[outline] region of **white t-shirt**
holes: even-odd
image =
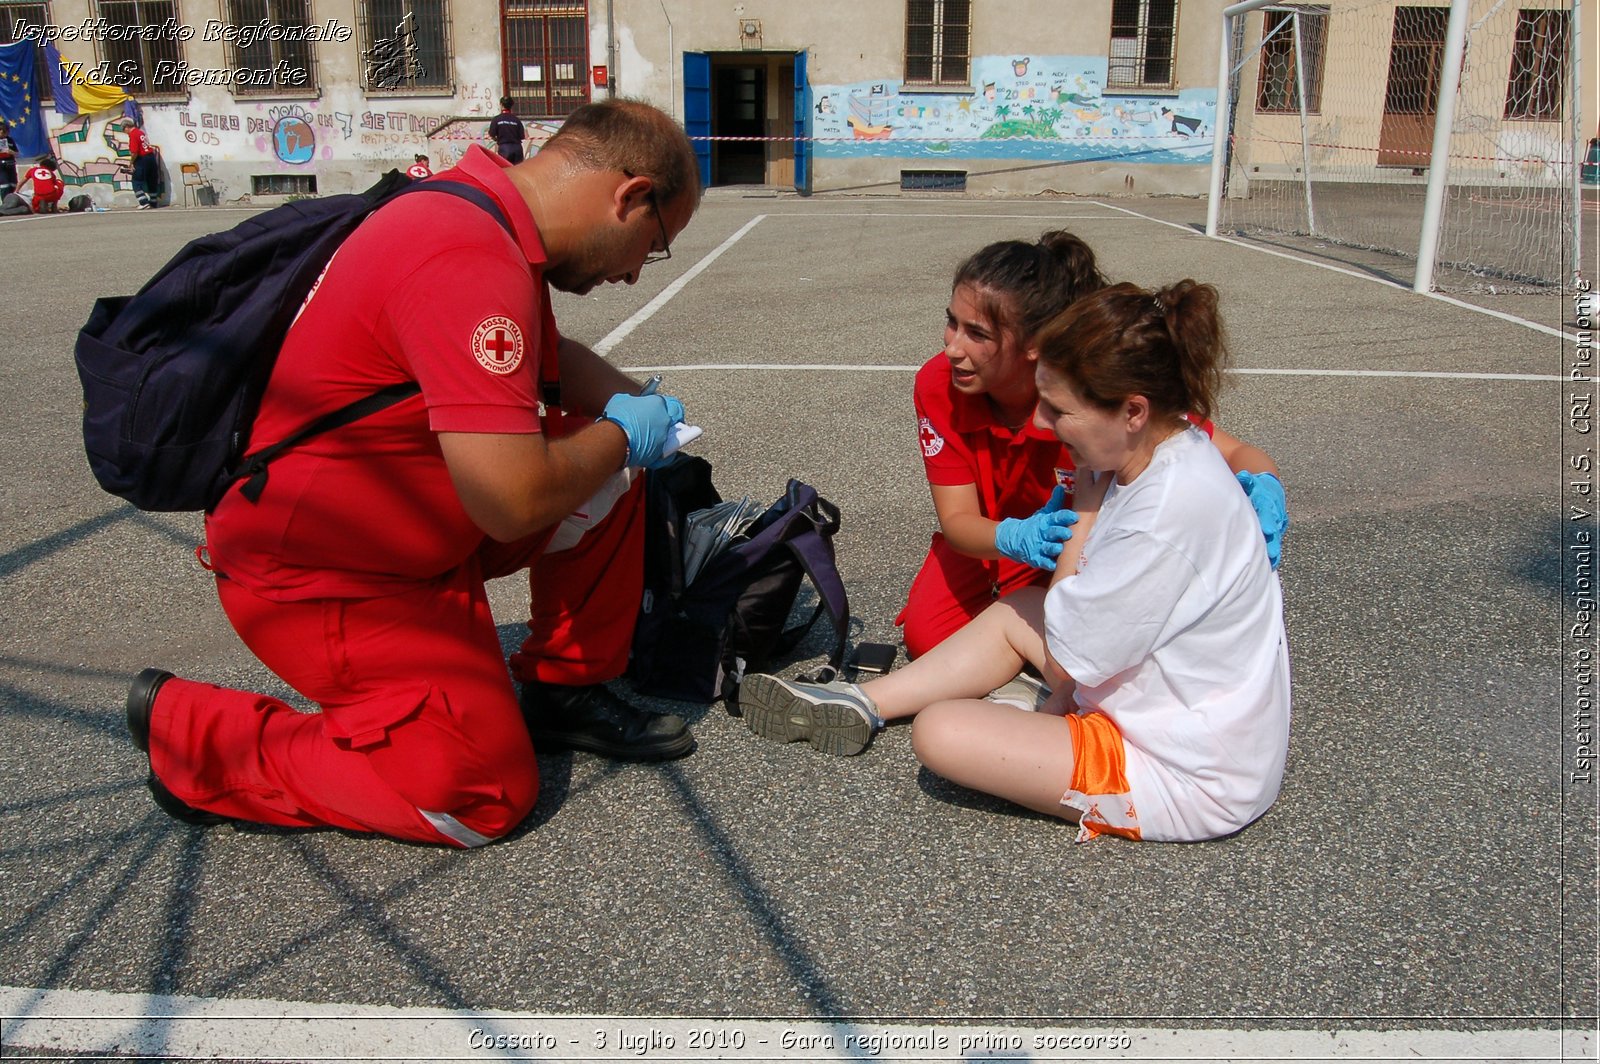
[[[1046,627],[1049,651],[1077,682],[1076,701],[1084,710],[1101,709],[1116,723],[1124,738],[1127,780],[1143,840],[1190,841],[1230,834],[1262,815],[1278,795],[1286,757],[1290,714],[1290,686],[1280,584],[1268,561],[1258,518],[1222,457],[1203,432],[1191,427],[1160,443],[1149,466],[1128,485],[1112,484],[1083,550],[1078,573],[1054,585],[1046,600]]]

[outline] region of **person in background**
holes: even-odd
[[[430,166],[429,156],[425,154],[415,154],[413,164],[407,169],[407,174],[414,179],[424,179],[432,176],[433,172]]]
[[[58,174],[59,161],[53,156],[47,154],[34,166],[30,168],[18,188],[19,194],[22,187],[31,182],[33,186],[32,201],[32,209],[34,213],[57,213],[59,202],[66,186]]]
[[[500,101],[503,111],[489,122],[488,129],[488,137],[495,142],[498,155],[512,163],[518,163],[524,160],[523,142],[526,136],[523,124],[514,112],[512,96],[503,96]]]
[[[159,158],[155,148],[149,141],[140,117],[128,129],[130,155],[132,159],[132,185],[140,210],[147,210],[156,207],[163,184],[159,171]]]
[[[16,162],[18,147],[10,132],[9,122],[0,119],[0,197],[16,191],[18,184],[18,174]]]

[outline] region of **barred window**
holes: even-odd
[[[185,67],[181,43],[176,32],[181,26],[175,0],[96,0],[95,13],[113,28],[98,45],[114,84],[141,100],[186,99],[188,92],[184,81]]]
[[[1569,12],[1565,10],[1525,10],[1520,11],[1510,71],[1504,117],[1510,119],[1558,120],[1563,112],[1569,54]]]
[[[1176,31],[1177,0],[1113,0],[1107,83],[1109,87],[1136,88],[1168,88],[1173,86]]]
[[[367,91],[400,93],[450,91],[453,84],[448,0],[362,0],[358,17],[361,31],[363,74],[363,86]]]
[[[582,0],[505,0],[503,25],[506,93],[514,98],[514,111],[523,116],[563,116],[590,100],[587,9]]]
[[[236,96],[267,96],[289,94],[314,94],[318,87],[315,44],[307,40],[274,40],[257,32],[262,27],[306,27],[312,24],[310,0],[224,0],[224,12],[229,24],[240,32],[226,43],[230,70],[250,72],[235,81],[233,89]]]
[[[1258,112],[1279,112],[1298,113],[1300,109],[1298,63],[1303,63],[1307,113],[1320,113],[1320,100],[1323,76],[1328,7],[1298,8],[1300,47],[1297,53],[1295,38],[1295,13],[1278,9],[1267,9],[1264,22],[1263,45],[1260,54],[1260,69],[1257,108]]]
[[[905,60],[905,82],[914,85],[966,85],[969,79],[971,19],[970,0],[907,0]]]
[[[17,40],[17,29],[24,25],[31,27],[49,25],[48,5],[44,3],[22,3],[0,2],[0,43],[10,43]],[[33,98],[47,105],[53,100],[52,85],[47,66],[43,43],[35,45],[35,64]]]

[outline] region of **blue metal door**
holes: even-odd
[[[794,70],[794,134],[795,138],[794,157],[795,188],[803,195],[809,195],[812,189],[812,159],[810,133],[812,128],[812,96],[807,75],[807,53],[803,50],[795,53]]]
[[[708,53],[685,52],[683,56],[684,70],[684,128],[692,142],[697,159],[702,188],[711,185],[712,124],[712,96],[711,59]]]

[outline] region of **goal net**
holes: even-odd
[[[1452,50],[1451,6],[1402,4],[1392,0],[1332,0],[1327,4],[1236,4],[1224,18],[1221,64],[1228,106],[1219,116],[1218,158],[1213,176],[1209,231],[1323,250],[1414,287],[1483,293],[1564,285],[1580,267],[1581,196],[1578,175],[1577,0],[1467,0],[1455,23],[1464,31]],[[1450,75],[1448,58],[1459,55],[1459,79]],[[1429,178],[1441,184],[1429,211]],[[1436,142],[1435,131],[1447,125],[1449,137]]]

